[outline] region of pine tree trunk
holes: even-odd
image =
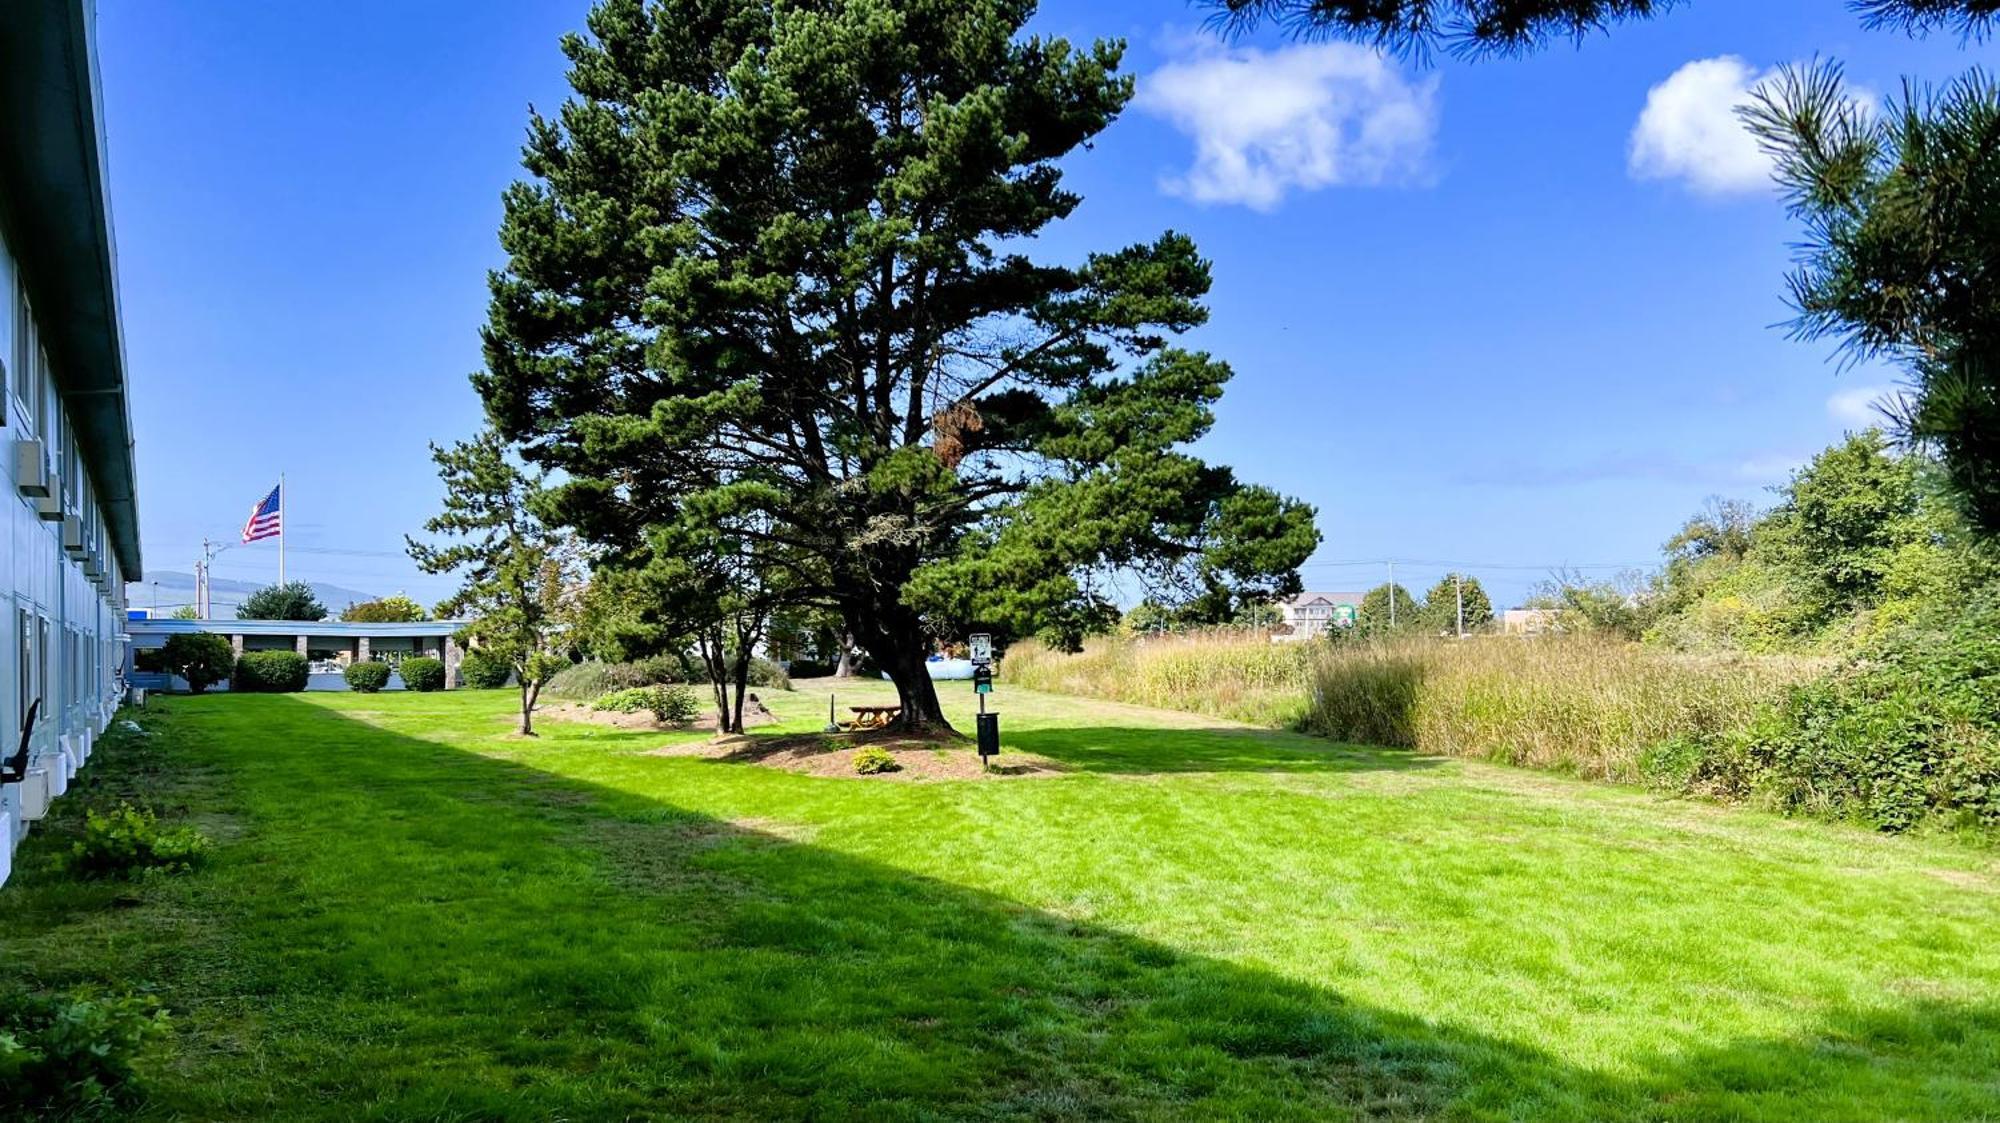
[[[899,603],[857,606],[849,622],[854,636],[897,687],[901,712],[897,724],[909,731],[953,730],[942,712],[940,701],[926,665],[928,645],[918,617]]]
[[[834,678],[845,679],[854,677],[855,673],[852,654],[853,638],[850,632],[844,630],[838,633],[839,653],[834,673]]]
[[[540,688],[525,681],[525,673],[520,687],[521,699],[519,734],[525,736],[536,736],[532,723],[532,716]]]

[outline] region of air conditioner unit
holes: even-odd
[[[65,514],[61,500],[58,495],[47,495],[35,499],[35,508],[37,515],[42,521],[55,522],[62,520]]]
[[[38,821],[45,816],[52,798],[50,790],[49,773],[46,768],[29,768],[19,787],[21,814],[24,822]]]
[[[67,512],[63,515],[61,535],[64,552],[73,558],[83,558],[87,552],[81,519],[74,512]]]
[[[83,571],[86,577],[101,588],[102,584],[103,571],[99,559],[93,554],[87,554],[83,563]]]
[[[18,438],[14,443],[14,474],[19,493],[24,496],[40,498],[49,496],[53,490],[54,470],[43,444],[38,438]]]

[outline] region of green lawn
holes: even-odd
[[[509,737],[508,693],[168,698],[143,717],[156,737],[108,741],[0,897],[0,969],[38,985],[152,986],[175,1012],[176,1033],[141,1114],[176,1119],[1044,1118],[2000,1119],[2000,871],[1991,852],[1733,811],[1491,766],[1353,749],[1189,716],[1001,689],[1009,743],[1073,768],[1058,778],[919,783],[815,778],[747,764],[644,754],[664,736],[549,723],[538,741]],[[222,842],[207,871],[136,886],[73,883],[49,863],[85,805],[137,789]],[[791,729],[817,728],[827,697],[804,691],[771,699]],[[886,688],[843,686],[843,705]]]

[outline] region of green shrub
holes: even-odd
[[[78,992],[62,996],[35,995],[17,991],[0,995],[0,1110],[11,1119],[73,1117],[128,1101],[136,1084],[137,1066],[152,1044],[166,1036],[169,1018],[152,997],[141,995],[109,996]]]
[[[64,860],[64,867],[86,878],[119,878],[134,880],[157,875],[187,873],[205,862],[212,846],[208,838],[192,827],[162,828],[152,811],[123,802],[106,812],[94,808],[87,810],[84,832]]]
[[[374,660],[364,660],[351,663],[342,672],[350,690],[363,693],[373,693],[382,690],[387,684],[391,674],[391,668],[387,663]]]
[[[229,677],[236,658],[229,639],[209,632],[170,635],[161,649],[160,664],[166,670],[185,679],[193,693],[202,693],[209,686]]]
[[[785,669],[774,661],[763,657],[753,657],[750,664],[748,679],[748,685],[775,689],[792,690],[791,680]]]
[[[1742,729],[1692,740],[1655,755],[1652,780],[1664,786],[1727,798],[1756,799],[1787,811],[1856,820],[1882,830],[1899,831],[1929,823],[1989,830],[2000,826],[2000,593],[1990,593],[1882,637],[1824,677],[1798,685]]]
[[[684,724],[693,720],[699,712],[699,704],[693,692],[685,685],[670,684],[658,686],[637,687],[614,691],[602,695],[592,704],[592,708],[601,711],[631,713],[644,711],[652,713],[655,719],[663,723]]]
[[[466,652],[460,664],[460,672],[466,686],[475,689],[499,689],[507,686],[513,676],[513,667],[509,661],[478,649]]]
[[[559,672],[545,687],[544,693],[556,698],[587,702],[613,691],[653,685],[692,682],[689,664],[679,656],[665,655],[624,663],[608,663],[594,660],[573,665]]]
[[[414,656],[402,658],[397,668],[407,689],[420,692],[432,692],[444,689],[446,684],[445,666],[442,660],[429,657]]]
[[[896,771],[900,770],[900,766],[891,752],[879,746],[865,746],[855,751],[853,758],[853,767],[858,774],[869,775]]]
[[[250,651],[237,660],[231,682],[232,691],[246,693],[262,692],[273,693],[302,691],[306,687],[309,675],[309,664],[305,657],[294,651]]]

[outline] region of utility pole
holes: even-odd
[[[1396,626],[1396,610],[1397,606],[1395,595],[1397,589],[1394,576],[1394,561],[1387,562],[1388,570],[1388,582],[1387,593],[1389,604],[1389,619],[1392,632]]]

